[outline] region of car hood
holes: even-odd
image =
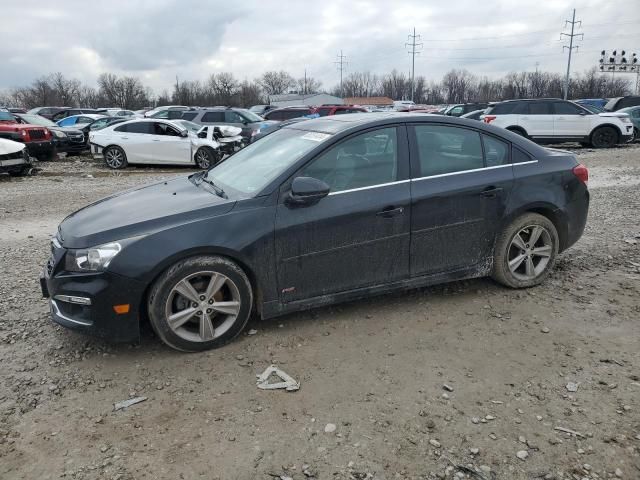
[[[272,125],[279,124],[280,122],[272,120],[261,120],[263,121],[259,121],[250,123],[251,126],[260,129],[268,127]]]
[[[66,217],[59,226],[58,235],[65,248],[85,248],[109,242],[146,234],[200,219],[225,214],[233,208],[235,201],[221,198],[211,191],[205,183],[197,187],[188,177],[179,177],[174,179],[163,181],[112,195],[87,206]]]
[[[50,130],[55,131],[61,131],[67,133],[72,133],[81,134],[84,133],[80,130],[76,128],[72,127],[62,127],[58,126],[52,127],[54,126],[50,127],[45,127]]]
[[[23,143],[17,142],[11,140],[0,138],[0,155],[5,155],[15,153],[21,151],[26,147]]]
[[[602,117],[619,117],[617,118],[625,117],[629,117],[629,114],[621,112],[602,112],[597,114]]]

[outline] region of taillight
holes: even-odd
[[[485,123],[490,123],[497,118],[496,117],[495,115],[485,115],[483,119]]]
[[[583,183],[586,185],[588,184],[589,176],[588,168],[584,165],[580,164],[573,168],[573,172],[576,177]]]

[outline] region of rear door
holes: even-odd
[[[513,183],[509,144],[500,139],[469,128],[428,123],[412,125],[409,131],[412,166],[412,199],[410,265],[410,276],[429,275],[474,269],[485,274],[490,264],[495,235],[505,210],[505,205]]]
[[[530,137],[552,138],[555,134],[554,129],[554,117],[551,101],[532,101],[530,102],[522,102],[525,110],[520,116],[520,120],[519,124],[524,128]]]
[[[310,176],[326,182],[331,188],[329,195],[313,205],[302,207],[290,206],[286,200],[290,187],[288,182],[281,188],[276,217],[276,230],[277,280],[282,302],[286,302],[336,293],[358,288],[384,284],[408,278],[409,271],[410,191],[406,129],[402,126],[387,126],[355,134],[329,147],[309,162],[296,176]]]
[[[553,101],[554,121],[554,135],[557,137],[585,137],[589,135],[591,128],[591,121],[592,115],[588,114],[586,110],[572,103],[563,101]]]

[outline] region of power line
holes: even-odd
[[[414,101],[414,89],[415,67],[415,55],[421,53],[415,49],[420,48],[424,45],[421,43],[416,43],[416,39],[420,39],[420,35],[416,35],[415,26],[413,29],[413,35],[408,35],[408,39],[410,39],[412,43],[405,43],[405,47],[409,46],[412,48],[409,52],[412,56],[411,81],[411,101]]]
[[[567,20],[565,22],[565,27],[570,24],[571,26],[571,33],[569,34],[563,32],[560,35],[561,40],[563,36],[568,37],[570,42],[569,46],[563,45],[563,51],[568,48],[568,54],[567,69],[565,81],[564,92],[564,99],[567,100],[568,96],[569,81],[571,60],[573,49],[578,49],[578,45],[574,46],[573,43],[574,37],[579,37],[583,40],[584,36],[582,33],[574,34],[575,27],[576,25],[581,26],[582,22],[575,20],[575,15],[576,11],[577,10],[573,9],[573,15],[571,21]]]
[[[343,71],[348,62],[345,61],[346,57],[346,56],[343,55],[343,51],[341,50],[339,55],[337,55],[338,61],[334,62],[337,66],[340,72],[340,97],[343,98]]]

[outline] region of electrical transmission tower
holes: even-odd
[[[424,45],[415,41],[420,39],[420,35],[416,35],[415,26],[413,29],[413,34],[408,35],[408,39],[411,42],[405,43],[405,47],[411,47],[408,53],[412,55],[411,81],[411,101],[414,101],[414,94],[415,64],[415,56],[420,53],[418,49]]]
[[[348,62],[345,61],[346,58],[347,57],[343,55],[343,51],[341,50],[339,55],[337,55],[338,61],[334,62],[337,66],[337,67],[340,72],[340,97],[344,99],[343,92],[343,73],[344,69]]]
[[[581,21],[576,21],[575,18],[576,11],[577,10],[573,9],[573,13],[572,20],[565,20],[565,29],[570,23],[571,27],[571,34],[563,33],[560,34],[561,40],[563,36],[568,37],[570,42],[569,46],[563,45],[563,51],[568,48],[568,56],[567,69],[564,88],[564,99],[567,100],[568,96],[569,83],[572,52],[575,48],[577,52],[578,46],[573,46],[574,37],[578,37],[582,40],[584,35],[581,33],[578,34],[574,33],[576,24],[581,28]]]

